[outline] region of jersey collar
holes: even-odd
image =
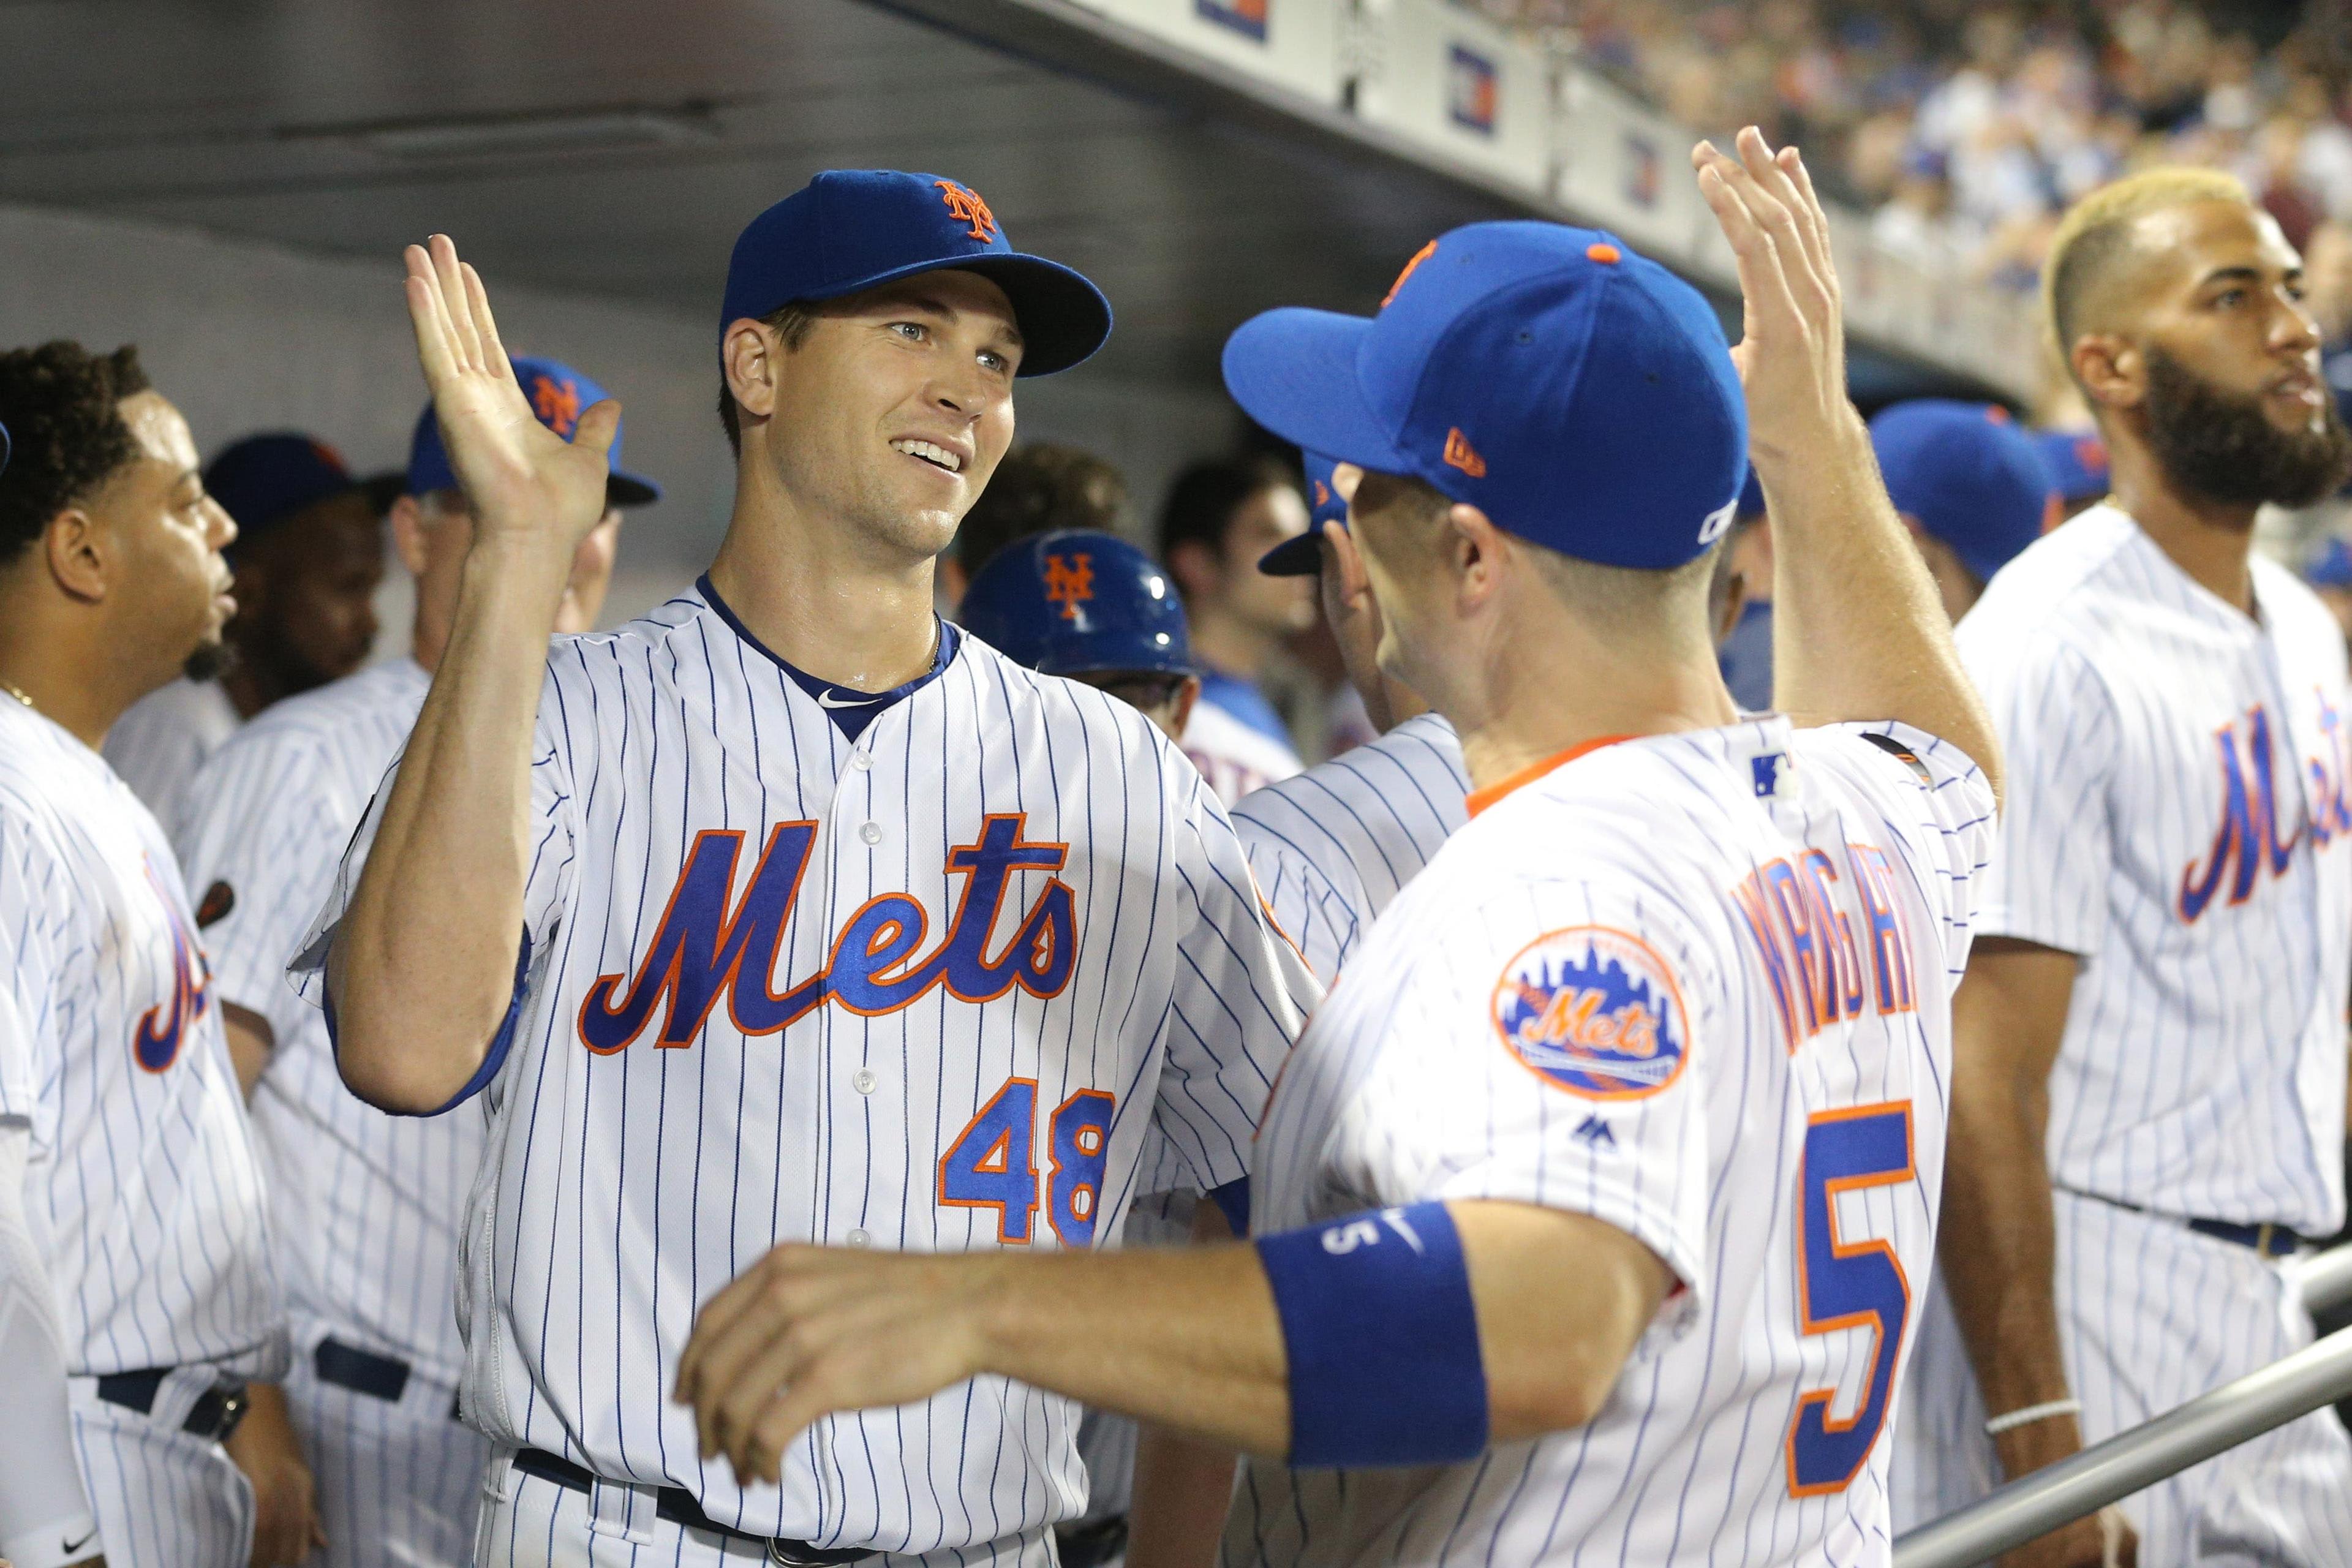
[[[1629,733],[1600,737],[1582,742],[1517,771],[1490,785],[1473,791],[1465,797],[1467,813],[1474,817],[1520,788],[1583,756],[1615,743],[1639,738]]]

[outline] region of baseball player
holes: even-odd
[[[437,1111],[487,1089],[489,1145],[460,1241],[466,1412],[494,1443],[476,1560],[544,1564],[648,1545],[667,1561],[1049,1563],[1049,1526],[1084,1508],[1075,1402],[987,1378],[897,1410],[842,1415],[796,1445],[780,1485],[747,1484],[698,1455],[692,1415],[667,1398],[696,1304],[784,1239],[910,1251],[1085,1249],[1124,1219],[1148,1134],[1236,1213],[1255,1118],[1316,986],[1265,919],[1223,811],[1147,719],[1108,695],[1023,669],[933,616],[933,563],[1011,438],[1014,378],[1074,365],[1108,334],[1108,304],[1078,273],[1013,249],[982,197],[950,178],[832,171],[755,219],[737,242],[719,322],[727,426],[740,457],[730,536],[696,588],[614,635],[546,644],[572,545],[602,509],[613,405],[588,410],[569,447],[525,416],[480,288],[445,237],[409,253],[408,297],[424,364],[477,527],[451,635],[401,763],[360,830],[306,972],[325,961],[342,1077],[387,1110]]]
[[[205,492],[186,422],[147,382],[131,348],[102,357],[64,341],[0,355],[0,416],[16,439],[0,498],[0,1268],[8,1274],[5,1372],[0,1382],[0,1543],[20,1568],[47,1568],[101,1556],[115,1568],[248,1568],[255,1493],[239,1466],[272,1471],[281,1457],[264,1448],[225,1453],[243,1405],[243,1384],[283,1373],[286,1345],[260,1181],[182,878],[163,833],[98,752],[110,721],[218,640],[234,607],[223,551],[236,526]],[[38,1323],[44,1297],[60,1331],[50,1347]]]
[[[2063,502],[2046,461],[2033,438],[2019,429],[2001,406],[1940,399],[1916,399],[1890,405],[1874,416],[1869,425],[1884,482],[1936,582],[1949,617],[1956,623],[1976,604],[1987,584],[2009,561],[2063,520]]]
[[[2309,590],[2249,548],[2258,507],[2315,501],[2344,480],[2352,448],[2324,379],[2295,252],[2237,183],[2218,174],[2158,169],[2094,192],[2061,223],[2046,272],[2050,319],[2112,461],[2113,497],[2025,550],[2000,574],[1958,632],[1961,651],[1999,725],[2014,781],[1979,925],[1985,938],[1957,999],[1952,1136],[1938,1290],[1923,1320],[1914,1396],[1901,1427],[1897,1523],[1917,1524],[2295,1350],[2312,1331],[2278,1261],[2343,1222],[2347,987],[2352,987],[2352,858],[2347,858],[2347,665],[2343,634]],[[2142,1565],[2221,1561],[2308,1564],[2352,1563],[2352,1442],[2324,1411],[2258,1438],[2125,1501]],[[2104,1526],[2088,1520],[2015,1555],[2027,1564],[2098,1563]]]
[[[458,1225],[485,1142],[478,1106],[436,1119],[391,1118],[352,1097],[338,1077],[323,1019],[285,986],[284,967],[332,884],[336,865],[374,789],[402,747],[452,630],[473,524],[428,407],[415,427],[405,495],[393,507],[394,541],[417,584],[412,652],[271,708],[217,751],[190,784],[176,849],[193,888],[228,1041],[247,1096],[269,1186],[296,1361],[284,1397],[314,1474],[324,1563],[379,1568],[451,1568],[468,1560],[487,1444],[456,1418],[464,1350],[454,1309]],[[617,435],[604,519],[577,552],[558,631],[588,631],[600,612],[623,508],[656,499],[657,487],[620,470]],[[579,412],[605,397],[593,380],[555,361],[521,358],[513,369],[534,414],[560,437],[572,435]]]
[[[1737,163],[1701,144],[1701,186],[1738,257],[1748,333],[1734,358],[1702,297],[1606,235],[1538,223],[1473,224],[1423,248],[1373,320],[1286,310],[1247,323],[1225,349],[1227,387],[1261,425],[1331,457],[1383,621],[1382,666],[1453,720],[1475,783],[1470,817],[1381,916],[1287,1062],[1253,1153],[1253,1245],[1057,1258],[887,1258],[835,1248],[787,1247],[705,1306],[680,1372],[706,1442],[750,1475],[770,1473],[824,1411],[890,1405],[981,1370],[1227,1440],[1248,1452],[1223,1550],[1227,1563],[1887,1562],[1885,1422],[1897,1396],[1914,1286],[1928,1270],[1942,1165],[1948,989],[1965,957],[1972,875],[1990,840],[1992,742],[1925,574],[1875,479],[1865,428],[1847,401],[1828,229],[1801,164],[1748,130]],[[1706,596],[1749,434],[1780,531],[1776,608],[1794,635],[1779,675],[1786,716],[1740,721],[1716,668]]]
[[[376,509],[333,450],[307,434],[281,433],[249,437],[225,448],[205,470],[206,491],[237,521],[240,534],[230,553],[239,612],[226,634],[227,654],[219,669],[184,676],[134,704],[108,733],[105,758],[172,833],[177,830],[182,790],[204,761],[242,724],[274,701],[349,674],[365,661],[378,630],[373,599],[383,574],[383,531]]]

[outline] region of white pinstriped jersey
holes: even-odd
[[[2055,1184],[2180,1215],[2286,1224],[2324,1235],[2342,1223],[2347,989],[2352,987],[2352,857],[2338,842],[2352,830],[2352,754],[2344,635],[2313,594],[2259,555],[2252,564],[2259,623],[2196,585],[2122,510],[2101,505],[2031,547],[1999,575],[1957,633],[1963,658],[1993,713],[2008,761],[2009,803],[1979,930],[2084,954],[2051,1083],[2047,1155]]]
[[[1329,984],[1367,933],[1374,919],[1466,817],[1464,798],[1471,787],[1457,739],[1448,721],[1432,711],[1399,723],[1385,735],[1243,798],[1232,816],[1270,910],[1318,978]]]
[[[149,694],[124,712],[109,731],[101,752],[107,763],[149,808],[169,837],[179,829],[183,791],[206,759],[245,722],[225,689],[216,681],[196,681],[182,677]]]
[[[220,1363],[227,1372],[273,1375],[282,1368],[283,1332],[261,1182],[178,868],[154,819],[93,751],[43,716],[13,701],[0,703],[0,1114],[29,1119],[36,1154],[26,1180],[26,1208],[59,1302],[69,1373],[83,1376],[195,1363]]]
[[[298,1346],[324,1334],[417,1364],[444,1384],[456,1383],[465,1363],[454,1308],[458,1225],[485,1141],[478,1105],[436,1118],[392,1117],[359,1100],[341,1082],[321,1015],[292,993],[284,971],[332,886],[339,860],[385,771],[401,752],[430,681],[415,660],[402,657],[271,707],[214,753],[187,789],[176,847],[201,908],[227,906],[202,932],[213,963],[215,996],[266,1018],[276,1044],[252,1099],[251,1115],[268,1184],[282,1274]]]
[[[967,636],[941,673],[874,718],[856,744],[703,585],[616,633],[558,641],[541,708],[532,791],[539,847],[527,890],[527,982],[504,1060],[489,1082],[489,1150],[462,1241],[461,1312],[468,1325],[465,1408],[495,1438],[555,1452],[611,1479],[687,1487],[712,1518],[754,1533],[912,1553],[994,1540],[1081,1513],[1086,1487],[1074,1446],[1076,1404],[990,1377],[908,1406],[825,1419],[791,1450],[782,1488],[739,1489],[725,1461],[700,1462],[691,1415],[668,1395],[698,1305],[782,1238],[925,1251],[1089,1245],[1122,1223],[1148,1131],[1172,1149],[1198,1191],[1242,1179],[1257,1113],[1316,985],[1265,921],[1230,824],[1194,771],[1139,712],[1099,691],[1024,669]],[[363,826],[341,880],[352,884],[372,827]]]
[[[1196,703],[1179,744],[1182,752],[1202,775],[1219,800],[1228,807],[1269,783],[1288,778],[1300,772],[1300,760],[1289,749],[1205,700]]]
[[[1949,746],[1898,725],[1872,727],[1916,756],[1902,762],[1853,726],[1801,731],[1774,717],[1721,729],[1619,742],[1564,763],[1475,816],[1385,912],[1296,1049],[1266,1114],[1253,1163],[1253,1229],[1270,1233],[1379,1205],[1485,1198],[1588,1213],[1635,1237],[1669,1266],[1680,1284],[1590,1425],[1536,1441],[1497,1444],[1472,1463],[1405,1469],[1299,1471],[1246,1463],[1223,1547],[1227,1565],[1387,1563],[1883,1563],[1888,1560],[1884,1428],[1895,1397],[1911,1310],[1931,1260],[1946,1131],[1950,992],[1967,955],[1973,878],[1990,843],[1990,795],[1976,767]]]

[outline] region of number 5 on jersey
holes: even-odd
[[[1853,1415],[1842,1422],[1832,1415],[1834,1388],[1808,1391],[1801,1397],[1787,1439],[1790,1492],[1797,1498],[1840,1492],[1859,1474],[1885,1423],[1911,1300],[1908,1280],[1891,1245],[1880,1240],[1846,1241],[1840,1237],[1836,1202],[1843,1192],[1908,1183],[1915,1178],[1910,1105],[1899,1102],[1820,1112],[1809,1121],[1801,1166],[1798,1215],[1798,1294],[1803,1332],[1811,1337],[1865,1326],[1874,1335],[1870,1367]]]
[[[1011,1078],[969,1122],[938,1163],[938,1201],[944,1206],[994,1208],[997,1212],[997,1240],[1024,1246],[1032,1240],[1040,1186],[1034,1149],[1038,1084],[1033,1079]],[[1048,1123],[1050,1175],[1047,1216],[1058,1239],[1069,1247],[1092,1245],[1116,1099],[1107,1091],[1082,1089],[1055,1109]]]

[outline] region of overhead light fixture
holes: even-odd
[[[595,151],[686,145],[715,140],[719,132],[711,103],[700,102],[669,108],[625,107],[557,112],[378,122],[367,125],[309,128],[296,134],[304,139],[326,137],[350,141],[389,158],[419,161],[503,154]]]

